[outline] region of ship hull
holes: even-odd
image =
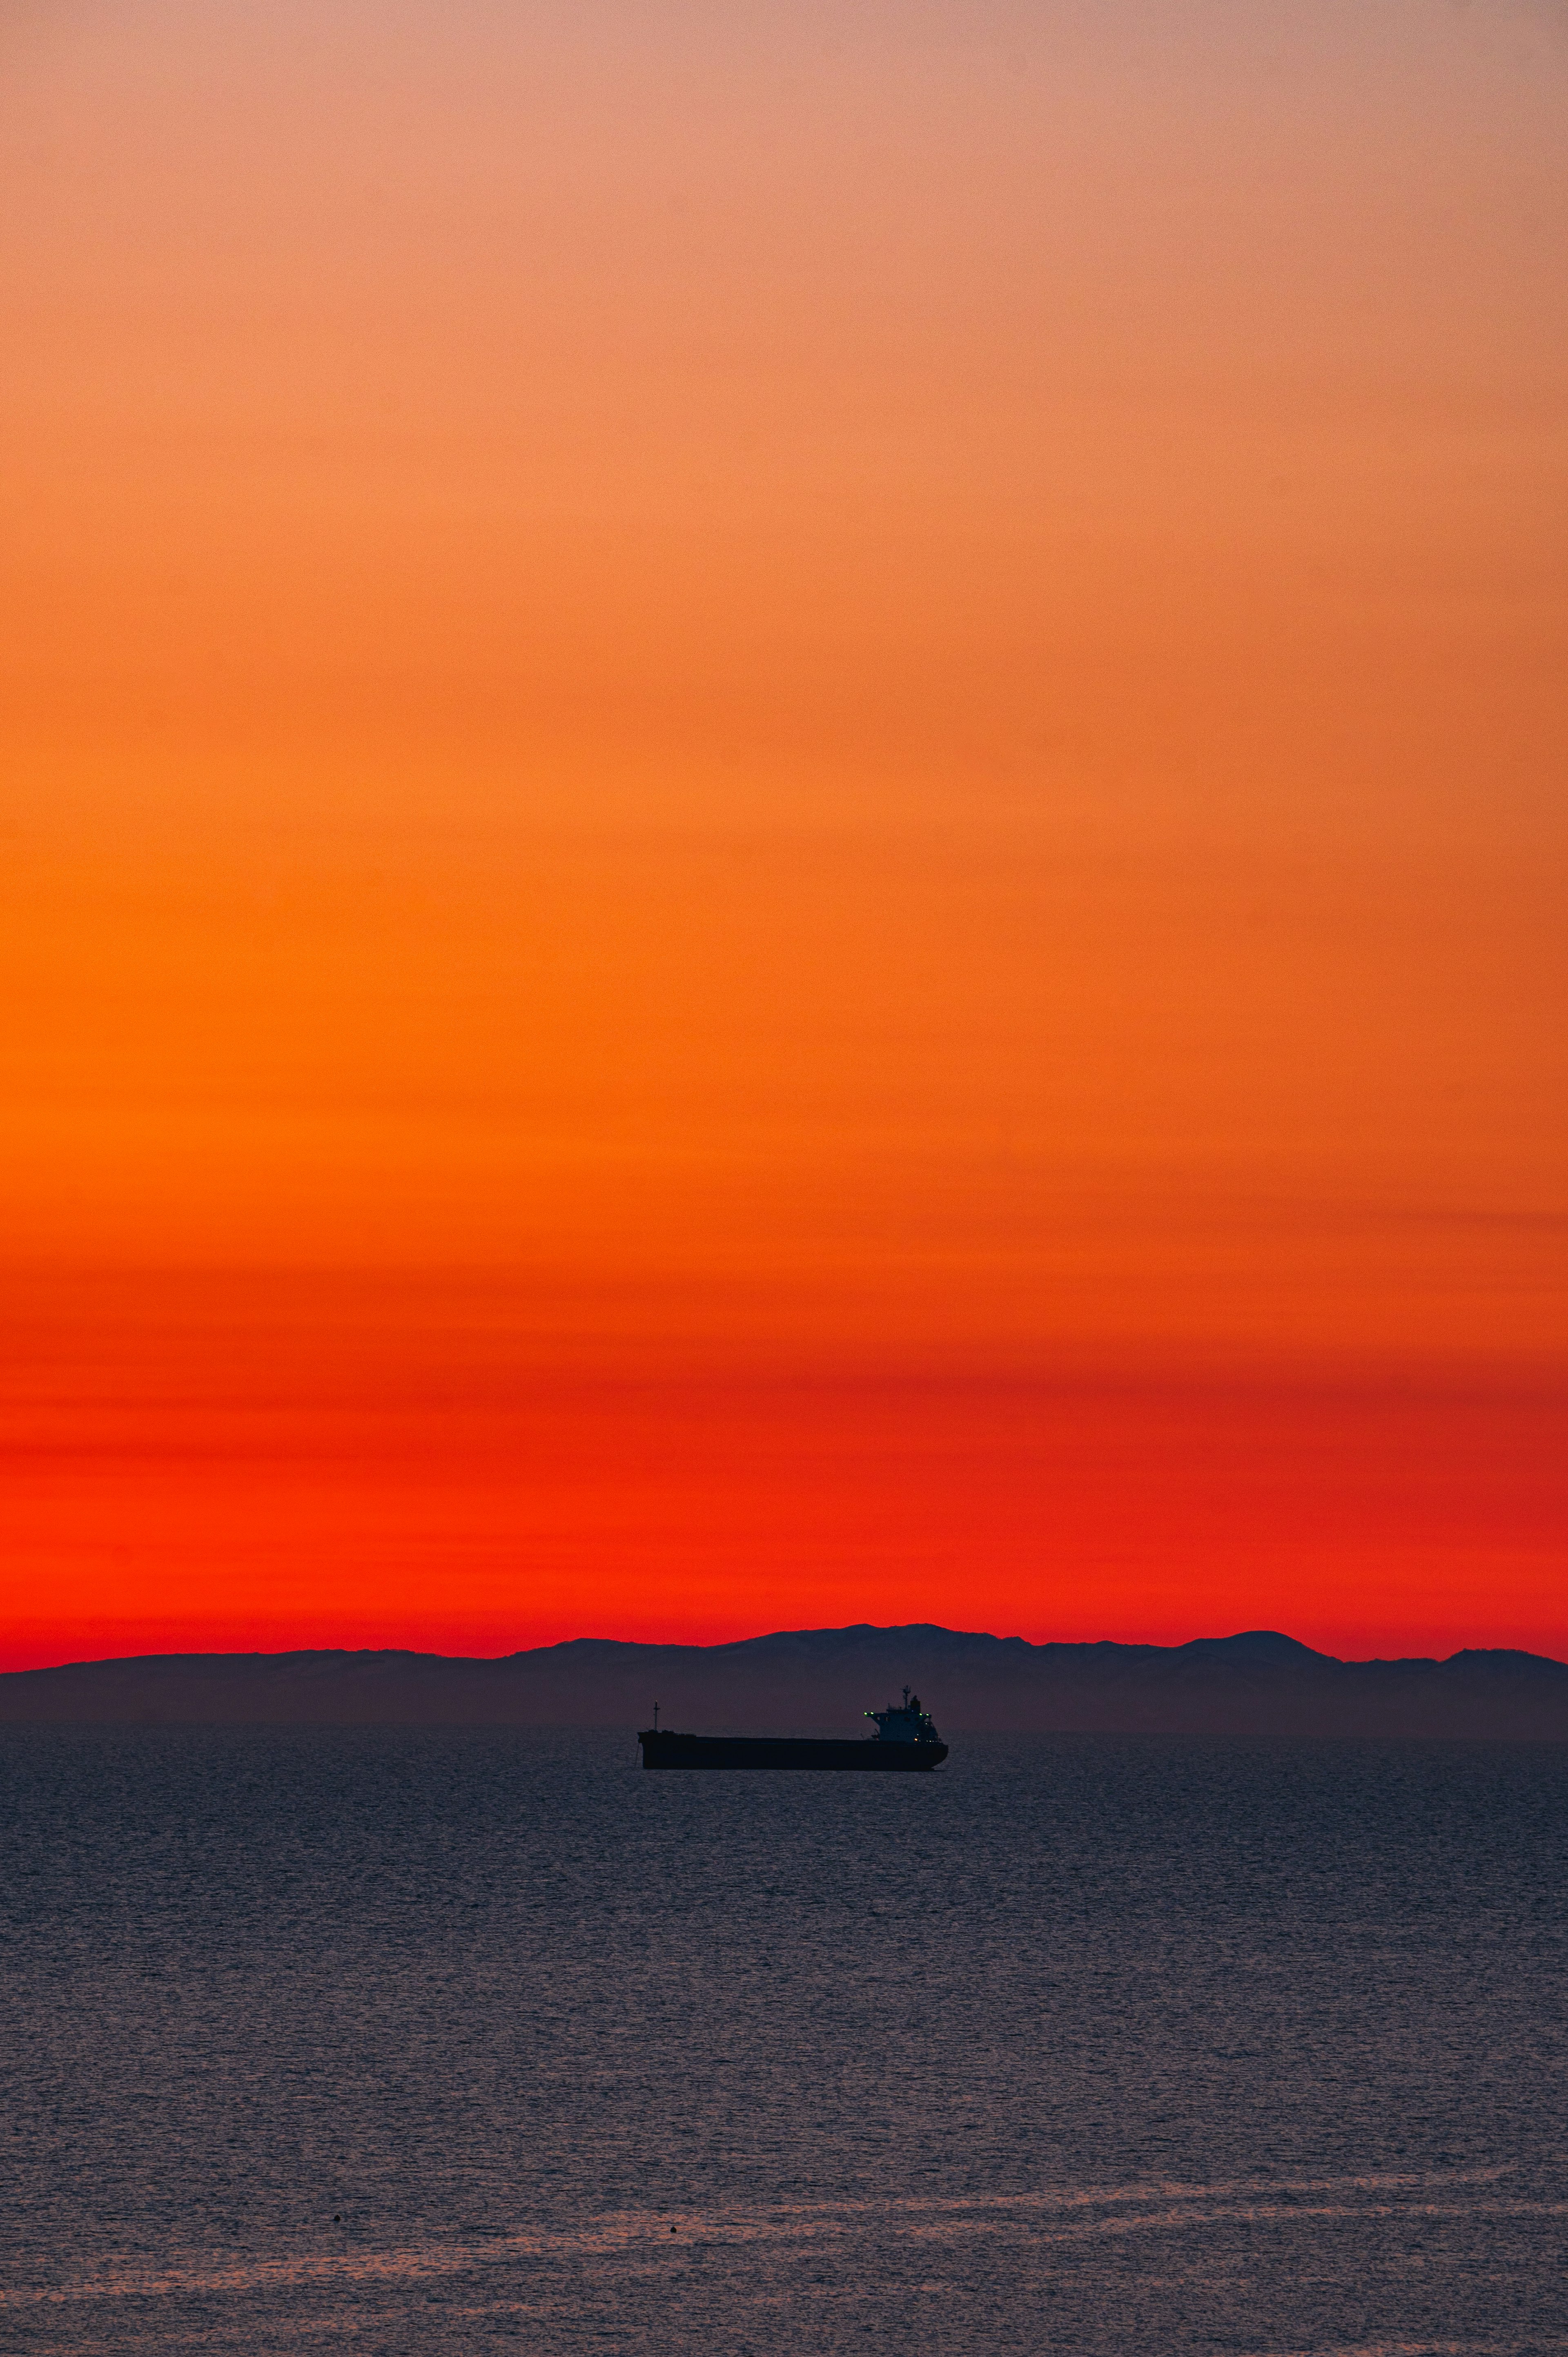
[[[705,1737],[661,1730],[644,1730],[639,1736],[644,1770],[825,1770],[888,1772],[929,1771],[948,1757],[948,1747],[942,1742],[905,1742],[866,1738],[843,1740],[822,1739]]]

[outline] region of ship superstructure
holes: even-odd
[[[940,1743],[940,1739],[932,1719],[910,1687],[904,1686],[902,1706],[893,1706],[884,1712],[867,1711],[865,1715],[877,1726],[877,1741],[895,1742]]]

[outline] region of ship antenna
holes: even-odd
[[[654,1731],[658,1732],[658,1722],[660,1705],[656,1702],[653,1707],[653,1717]]]

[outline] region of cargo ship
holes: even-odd
[[[843,1770],[909,1771],[935,1770],[948,1756],[948,1749],[918,1695],[905,1686],[902,1705],[865,1714],[877,1727],[874,1737],[846,1739],[748,1737],[711,1737],[659,1727],[656,1705],[653,1727],[638,1733],[644,1770],[705,1769]]]

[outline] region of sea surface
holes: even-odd
[[[1186,2357],[1510,2357],[1568,2350],[1568,1747],[1029,1738],[958,1742],[944,1770],[920,1777],[640,1773],[629,1734],[145,1731],[0,1736],[0,2348],[10,2357],[185,2352],[897,2352]]]

